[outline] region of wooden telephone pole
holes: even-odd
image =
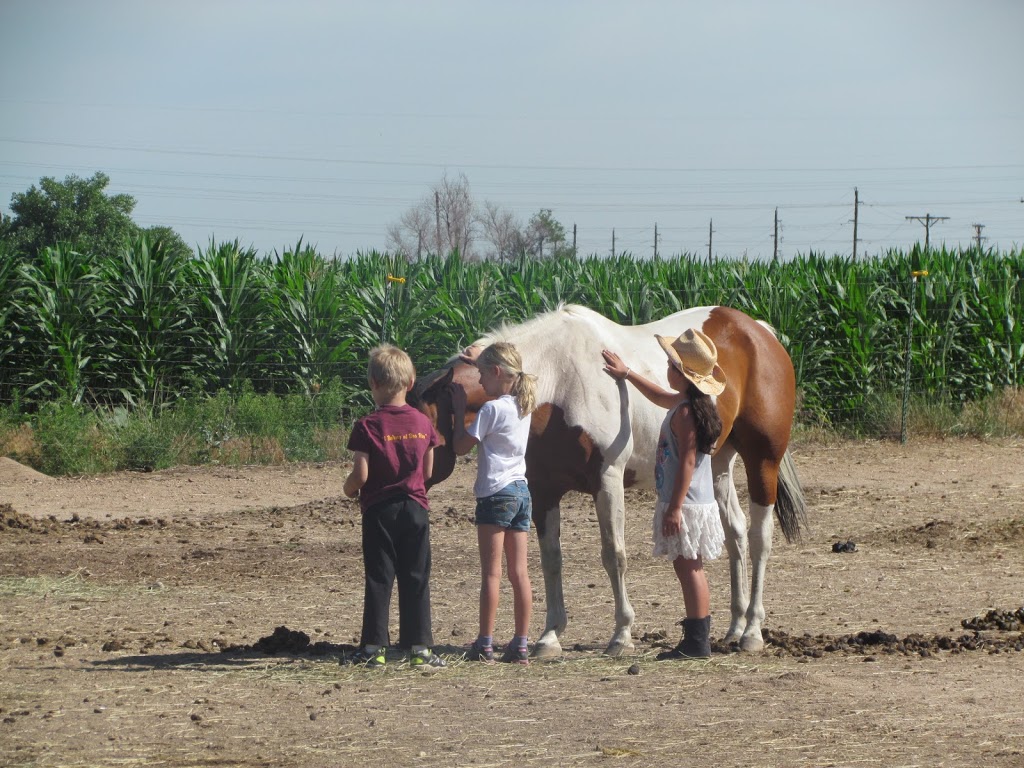
[[[852,257],[854,261],[856,261],[857,255],[858,231],[858,219],[859,197],[857,186],[855,188],[854,214],[853,221],[853,242]]]
[[[773,254],[773,259],[777,260],[778,256],[779,230],[779,223],[778,210],[776,206],[775,210],[774,221],[774,232],[773,239],[774,243]]]
[[[971,225],[973,226],[975,233],[975,238],[976,248],[980,251],[982,247],[982,241],[988,239],[987,237],[983,237],[981,234],[982,229],[984,229],[985,225],[976,223]]]
[[[930,247],[930,228],[933,223],[940,221],[948,220],[949,217],[943,216],[940,217],[929,214],[925,214],[925,216],[906,216],[905,219],[910,220],[917,221],[925,226],[926,231],[925,248],[926,252]]]

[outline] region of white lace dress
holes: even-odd
[[[671,421],[678,407],[689,403],[688,399],[670,410],[662,425],[656,456],[655,478],[658,498],[653,519],[653,555],[673,560],[681,556],[685,559],[695,559],[699,556],[709,560],[721,556],[724,540],[724,532],[714,492],[710,455],[698,452],[693,475],[684,500],[681,529],[675,536],[667,537],[662,534],[663,516],[668,508],[680,462],[677,442],[671,428]]]

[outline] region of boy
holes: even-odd
[[[354,467],[344,483],[344,494],[351,498],[359,496],[362,515],[362,540],[365,575],[364,606],[360,648],[346,661],[375,668],[384,666],[388,640],[388,620],[393,584],[397,575],[399,598],[399,646],[411,648],[410,665],[423,668],[445,667],[445,661],[431,651],[432,639],[429,582],[431,566],[427,494],[424,486],[432,471],[433,448],[440,441],[430,419],[406,403],[406,395],[415,382],[415,369],[408,354],[394,346],[382,345],[371,350],[367,377],[377,409],[354,424],[347,447],[354,453]]]

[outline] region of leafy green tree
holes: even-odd
[[[573,249],[565,245],[566,235],[564,226],[553,217],[552,209],[543,208],[531,218],[526,228],[526,239],[535,249],[536,258],[544,258],[545,253],[553,258],[566,257],[574,257]]]
[[[98,172],[86,180],[71,174],[62,182],[50,177],[44,177],[25,192],[12,195],[10,207],[13,216],[4,222],[0,237],[33,259],[45,248],[65,244],[77,252],[93,256],[116,254],[125,239],[136,234],[139,229],[130,217],[137,201],[128,194],[109,195],[105,192],[110,180],[104,173]]]
[[[149,243],[154,246],[158,244],[164,251],[172,254],[178,258],[192,258],[195,254],[180,235],[168,226],[159,225],[146,228],[143,232],[146,236]]]

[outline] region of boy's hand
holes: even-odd
[[[448,385],[448,389],[451,397],[453,411],[457,414],[464,414],[467,404],[467,396],[464,388],[459,384],[453,382]]]

